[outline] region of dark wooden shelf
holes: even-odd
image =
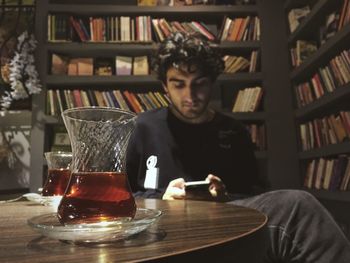
[[[94,85],[115,85],[113,86],[123,88],[119,85],[136,86],[141,88],[145,86],[151,86],[149,85],[157,86],[161,86],[161,83],[153,76],[149,75],[135,76],[131,75],[125,76],[115,76],[117,75],[109,76],[70,76],[52,75],[48,75],[46,80],[46,84],[50,86],[72,86],[85,85],[89,86]]]
[[[228,50],[234,49],[239,51],[244,50],[252,50],[259,49],[261,45],[260,42],[261,41],[237,41],[239,42],[233,41],[224,41],[220,43],[218,47],[221,49],[230,49]]]
[[[0,117],[0,127],[18,126],[25,125],[31,125],[32,112],[28,110],[21,110],[15,111],[9,110],[11,111],[5,111],[3,117],[1,114]]]
[[[236,119],[238,120],[245,121],[264,121],[266,117],[266,116],[265,112],[235,112],[235,113],[228,110],[221,110],[222,113],[226,115],[231,116]]]
[[[106,43],[100,42],[85,42],[81,43],[75,42],[47,42],[47,51],[55,53],[65,53],[74,55],[78,54],[81,55],[82,53],[91,54],[91,52],[103,52],[104,57],[105,56],[113,52],[126,52],[131,53],[140,52],[147,53],[151,52],[156,49],[158,45],[155,43],[120,43],[104,42]],[[98,54],[101,56],[101,53]]]
[[[304,79],[311,76],[322,64],[326,63],[331,59],[337,55],[343,50],[349,46],[350,38],[350,24],[348,24],[338,32],[331,38],[325,43],[312,55],[299,66],[291,72],[290,76],[293,81]]]
[[[332,191],[324,190],[310,189],[304,188],[302,189],[310,193],[316,197],[318,199],[331,200],[349,202],[350,200],[350,191]]]
[[[220,82],[262,82],[262,74],[261,72],[253,73],[248,73],[242,72],[244,73],[233,73],[229,74],[229,73],[222,74],[219,76],[217,80]]]
[[[323,147],[307,151],[299,152],[299,158],[302,159],[307,159],[318,158],[320,157],[334,155],[346,153],[350,153],[350,142],[342,142],[344,143],[334,144],[328,145]]]
[[[110,14],[117,15],[147,15],[151,16],[170,15],[182,16],[187,15],[194,18],[199,16],[214,17],[221,17],[229,13],[233,13],[236,15],[242,15],[257,14],[257,7],[254,5],[242,5],[232,6],[214,5],[209,7],[207,6],[177,6],[176,8],[169,6],[157,6],[153,7],[147,6],[132,6],[110,5],[84,5],[83,9],[81,5],[71,5],[49,4],[48,7],[49,12],[60,13],[72,13],[82,15],[106,15]]]
[[[104,56],[114,55],[118,53],[135,54],[149,54],[156,50],[159,44],[155,42],[124,43],[118,42],[70,42],[48,42],[46,45],[48,51],[54,53],[70,54],[70,55],[74,56],[86,54],[86,55],[90,55],[94,53],[101,56],[99,52],[103,52]],[[218,43],[218,48],[224,51],[234,51],[241,52],[255,50],[260,48],[260,41],[247,41],[235,42],[225,41],[219,44]]]
[[[343,101],[347,99],[348,97],[350,100],[350,83],[338,88],[332,92],[326,94],[320,98],[309,104],[299,109],[295,110],[295,116],[296,118],[301,120],[306,119],[313,118],[320,114],[320,113],[324,113],[325,110],[331,108],[336,105],[339,101]]]
[[[324,21],[321,19],[326,16],[326,14],[330,12],[330,7],[334,4],[333,1],[325,0],[319,0],[313,7],[310,12],[302,21],[295,31],[289,36],[288,40],[289,44],[293,43],[298,39],[302,39],[306,36],[311,32],[317,28],[318,29],[320,25],[320,21]]]
[[[46,85],[53,86],[57,85],[61,86],[84,85],[119,85],[146,86],[155,85],[159,86],[162,84],[152,75],[140,75],[136,76],[132,75],[124,76],[82,76],[52,75],[48,75],[46,81]],[[221,82],[227,81],[234,82],[247,82],[262,81],[262,73],[236,73],[234,74],[222,74],[218,77],[218,81]]]

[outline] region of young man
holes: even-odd
[[[153,62],[153,68],[157,73],[171,102],[170,107],[155,110],[139,115],[135,130],[130,140],[127,156],[127,171],[132,189],[136,196],[162,198],[167,200],[180,199],[210,199],[214,201],[231,201],[232,203],[257,209],[269,217],[268,227],[270,236],[270,247],[266,258],[266,262],[350,262],[350,246],[345,237],[326,210],[308,193],[301,191],[273,191],[251,197],[263,186],[259,179],[255,157],[249,135],[243,126],[232,118],[214,111],[208,106],[214,82],[224,67],[220,54],[205,41],[198,37],[176,32],[161,44]],[[190,193],[184,188],[186,181],[206,180],[210,182],[209,195]]]

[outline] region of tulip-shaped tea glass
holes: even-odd
[[[63,196],[67,187],[69,181],[70,175],[70,166],[72,159],[72,152],[63,152],[57,151],[59,152],[48,152],[44,153],[47,162],[48,168],[48,173],[42,192],[42,196]]]
[[[136,205],[131,191],[126,173],[125,161],[125,157],[127,145],[135,124],[136,115],[130,112],[112,108],[92,107],[88,108],[75,108],[67,110],[62,113],[63,118],[71,143],[73,157],[72,160],[70,182],[58,208],[58,215],[59,221],[63,224],[70,224],[91,223],[120,220],[122,221],[131,219],[135,216],[136,210]]]

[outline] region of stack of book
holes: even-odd
[[[158,41],[162,41],[173,32],[181,32],[193,34],[194,33],[199,33],[209,40],[213,42],[216,38],[216,37],[209,29],[205,23],[201,22],[194,21],[188,22],[183,22],[173,21],[169,22],[164,18],[154,18],[153,20],[152,18],[152,23],[156,37],[157,37]]]
[[[46,111],[48,115],[57,116],[66,109],[70,108],[95,106],[106,107],[113,107],[131,111],[137,113],[162,107],[167,107],[170,103],[168,97],[164,94],[160,92],[150,92],[136,93],[125,90],[115,89],[117,90],[107,90],[105,91],[88,89],[84,90],[78,89],[69,89],[65,90],[59,89],[49,89],[47,92],[47,107]]]
[[[243,18],[244,17],[233,18],[225,17],[225,18],[218,37],[222,41],[256,41],[260,40],[260,19],[256,16],[248,16]]]
[[[288,14],[288,19],[290,31],[291,33],[294,32],[301,22],[310,12],[311,11],[309,6],[303,6],[305,7],[291,9]]]
[[[148,57],[146,56],[131,57],[125,56],[116,56],[115,61],[116,75],[148,75],[149,73],[149,68]]]
[[[313,159],[308,163],[306,173],[304,179],[304,187],[312,189],[310,188],[329,190],[333,191],[337,190],[346,191],[350,190],[350,156],[346,155],[340,155],[336,158],[325,158]]]
[[[70,57],[54,54],[52,54],[51,74],[56,75],[110,75],[149,75],[149,67],[148,56],[127,57],[129,56],[117,56],[114,58],[68,58]]]
[[[332,59],[326,66],[319,68],[309,81],[301,83],[295,87],[297,101],[298,107],[302,107],[310,103],[328,93],[332,92],[336,89],[345,85],[350,82],[350,50],[344,50],[337,56]]]
[[[304,123],[300,124],[300,134],[302,150],[309,150],[331,144],[335,144],[343,142],[350,139],[350,111],[342,111],[337,114],[332,114],[328,116],[321,118],[317,118],[311,121]]]
[[[257,111],[260,105],[261,100],[262,96],[262,88],[260,87],[252,87],[250,88],[240,89],[233,104],[232,112],[253,112]]]
[[[316,52],[318,48],[316,43],[312,41],[298,40],[296,42],[296,46],[295,48],[291,48],[290,50],[292,65],[294,67],[296,67],[302,64],[303,60],[304,61],[314,53]]]
[[[224,55],[225,68],[224,72],[227,73],[234,73],[239,71],[243,71],[248,68],[249,68],[250,64],[250,63],[246,58],[239,56],[232,56],[226,55],[225,57]]]

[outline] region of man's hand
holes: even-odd
[[[184,199],[185,197],[185,189],[184,191],[185,185],[185,180],[182,178],[178,178],[176,179],[171,181],[168,186],[162,198],[164,200],[169,200]]]
[[[209,191],[211,195],[215,201],[228,201],[229,198],[228,197],[225,185],[224,184],[220,178],[211,174],[209,174],[206,179],[207,180],[210,182]]]

